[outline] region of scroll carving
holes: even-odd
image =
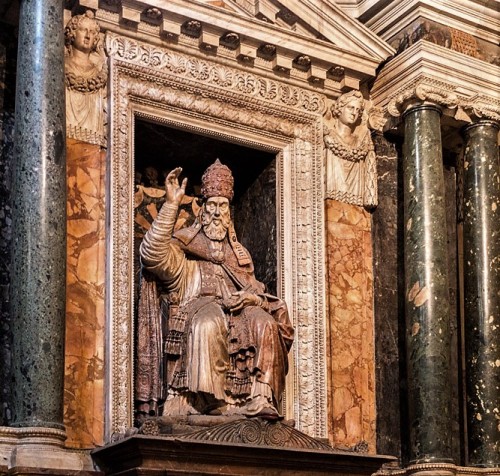
[[[464,103],[462,107],[466,111],[472,116],[479,119],[485,119],[500,122],[500,104],[496,105],[492,105],[476,103],[472,102]]]
[[[429,102],[450,110],[455,110],[454,114],[457,119],[468,121],[484,118],[489,120],[500,121],[500,101],[480,95],[466,97],[455,92],[453,86],[448,84],[436,81],[428,78],[424,78],[404,89],[399,91],[387,104],[387,110],[388,114],[396,118],[400,117],[408,106],[424,102]]]
[[[99,34],[99,26],[92,11],[87,11],[86,14],[73,16],[65,27],[65,43],[66,47],[65,68],[67,135],[72,138],[95,144],[106,146],[105,133],[105,109],[106,87],[108,72],[106,59]]]
[[[390,101],[387,107],[389,114],[395,117],[399,117],[403,113],[409,102],[414,101],[418,101],[423,102],[427,101],[448,108],[457,108],[459,101],[458,96],[452,92],[431,84],[424,84],[420,83],[407,89],[400,93]]]

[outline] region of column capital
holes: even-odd
[[[422,82],[407,87],[391,100],[387,106],[387,112],[394,117],[404,116],[408,112],[417,108],[432,108],[437,110],[442,114],[442,108],[448,108],[453,109],[457,107],[459,101],[457,95],[443,87],[437,85],[427,84]]]
[[[463,133],[466,134],[472,129],[482,126],[487,126],[491,127],[500,131],[500,120],[494,120],[482,118],[478,118],[477,120],[463,128]]]
[[[480,118],[500,121],[500,86],[498,82],[499,67],[476,58],[470,57],[425,41],[419,41],[412,46],[388,62],[380,71],[371,90],[370,95],[373,105],[383,111],[387,121],[383,129],[396,129],[406,109],[416,104],[432,103],[441,107],[449,125],[458,129]]]
[[[480,123],[486,122],[495,123],[499,128],[500,122],[500,104],[496,105],[490,104],[475,104],[471,102],[463,105],[464,110],[467,111],[468,114],[472,123],[471,125],[476,125]]]

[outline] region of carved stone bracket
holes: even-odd
[[[289,416],[295,418],[298,429],[314,437],[326,438],[326,372],[324,367],[326,314],[324,273],[324,221],[322,199],[322,114],[326,100],[322,95],[202,59],[147,45],[122,37],[108,35],[106,45],[110,58],[110,80],[108,84],[111,98],[110,117],[110,179],[109,183],[110,225],[107,254],[108,284],[107,303],[109,352],[106,430],[108,442],[116,434],[124,433],[132,424],[133,356],[133,208],[133,123],[136,116],[193,132],[277,153],[277,176],[278,282],[279,294],[287,301],[296,331],[296,335],[285,405]]]

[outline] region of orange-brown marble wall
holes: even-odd
[[[329,344],[328,348],[329,432],[331,441],[334,445],[351,447],[362,442],[367,442],[370,453],[375,451],[376,440],[374,340],[373,286],[371,231],[371,216],[363,208],[327,199],[326,204],[329,299]]]
[[[105,264],[105,153],[100,147],[71,139],[67,140],[67,174],[68,186],[67,209],[67,293],[64,410],[64,421],[68,437],[66,445],[70,447],[83,448],[94,447],[103,443],[104,391],[104,297]]]

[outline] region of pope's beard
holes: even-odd
[[[216,241],[222,241],[226,237],[227,231],[231,223],[231,220],[229,211],[225,212],[222,212],[217,216],[213,213],[204,210],[201,217],[201,221],[205,235],[210,239]]]

